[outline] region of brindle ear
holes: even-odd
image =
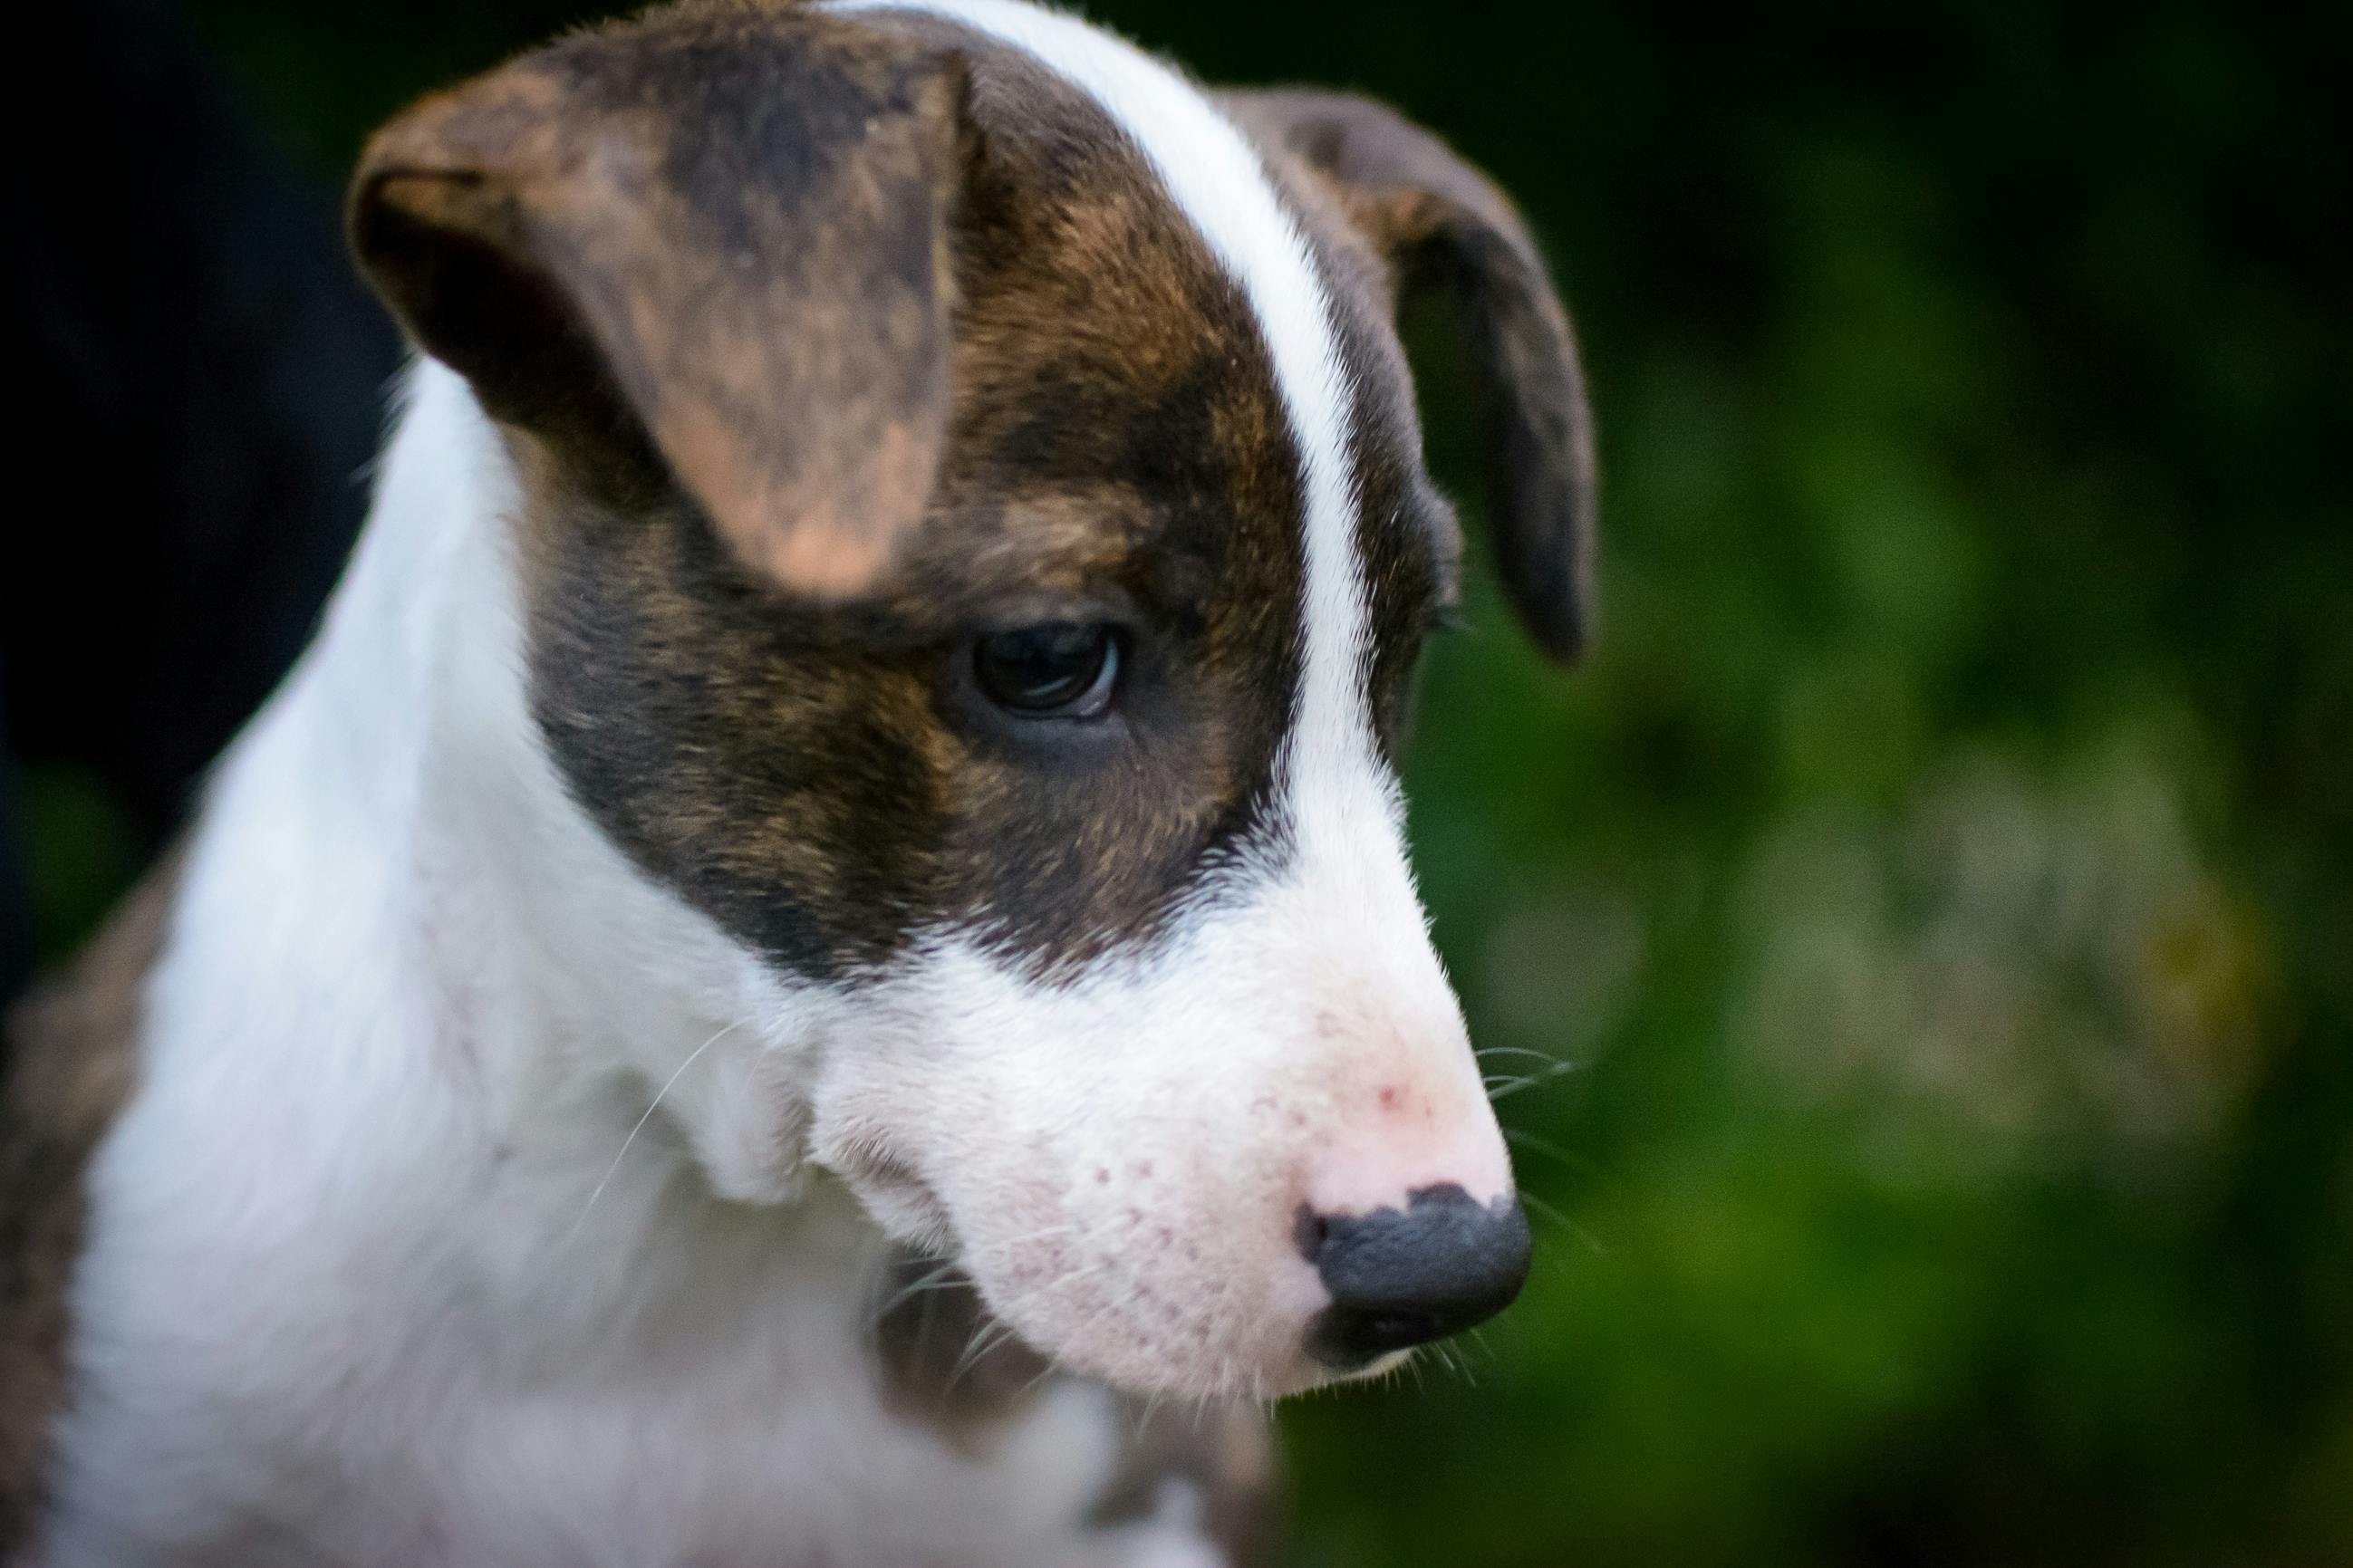
[[[1488,428],[1489,508],[1495,550],[1505,590],[1537,644],[1563,662],[1580,652],[1589,631],[1596,497],[1590,416],[1572,330],[1532,237],[1500,189],[1432,135],[1378,103],[1345,95],[1300,90],[1229,92],[1225,100],[1237,119],[1265,143],[1284,148],[1332,184],[1348,213],[1385,256],[1399,292],[1434,283],[1452,292],[1484,386]]]
[[[406,110],[365,149],[350,203],[352,242],[368,277],[422,348],[468,376],[492,416],[546,439],[588,482],[610,489],[674,474],[745,563],[800,592],[839,597],[871,586],[926,504],[945,438],[949,357],[947,213],[957,163],[965,77],[955,56],[799,7],[686,5],[567,38]]]

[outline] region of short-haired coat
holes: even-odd
[[[1571,332],[1525,228],[1493,185],[1426,133],[1369,101],[1311,92],[1210,92],[1105,32],[1018,0],[691,0],[564,38],[405,113],[368,145],[350,206],[359,262],[417,345],[365,534],[312,648],[222,763],[188,839],[70,977],[20,1016],[1,1125],[0,1535],[41,1564],[1170,1565],[1238,1561],[1263,1464],[1251,1402],[1375,1368],[1508,1300],[1527,1264],[1510,1165],[1408,869],[1394,759],[1416,651],[1455,601],[1459,537],[1426,471],[1394,310],[1405,289],[1450,289],[1487,391],[1494,556],[1510,599],[1544,648],[1567,658],[1588,625],[1591,449]],[[1215,1409],[1188,1446],[1125,1399]]]

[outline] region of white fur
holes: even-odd
[[[732,1563],[812,1555],[860,1564],[1213,1562],[1179,1520],[1123,1536],[1076,1529],[1109,1461],[1110,1417],[1100,1389],[1060,1386],[979,1466],[884,1413],[860,1342],[883,1232],[955,1248],[1000,1314],[1066,1364],[1137,1387],[1196,1394],[1282,1392],[1320,1379],[1300,1340],[1324,1293],[1290,1241],[1293,1210],[1366,1208],[1439,1179],[1503,1192],[1509,1170],[1406,868],[1393,781],[1372,747],[1359,684],[1365,621],[1344,437],[1346,393],[1311,258],[1240,134],[1174,72],[1066,17],[989,0],[927,6],[1016,42],[1098,96],[1136,139],[1260,314],[1306,466],[1308,626],[1299,724],[1281,773],[1297,853],[1189,914],[1168,942],[1056,988],[1028,982],[954,933],[931,933],[882,981],[834,989],[782,977],[630,864],[569,801],[527,715],[512,531],[515,475],[462,382],[429,363],[415,373],[364,540],[317,643],[228,757],[209,793],[149,1001],[140,1089],[94,1163],[87,1251],[75,1285],[75,1407],[62,1429],[53,1563]]]

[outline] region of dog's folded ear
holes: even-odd
[[[1399,294],[1432,285],[1451,293],[1486,393],[1488,501],[1495,552],[1506,593],[1536,642],[1550,656],[1565,661],[1579,653],[1589,633],[1596,480],[1590,420],[1574,335],[1534,240],[1514,207],[1492,182],[1432,135],[1377,102],[1342,94],[1282,89],[1226,93],[1228,110],[1265,144],[1284,149],[1331,184],[1344,209],[1386,259]]]
[[[955,54],[800,6],[684,6],[570,37],[410,108],[365,149],[351,200],[350,232],[364,269],[421,347],[467,376],[492,417],[541,437],[595,483],[674,475],[745,563],[797,592],[838,598],[872,586],[927,502],[946,437],[950,353],[947,218],[958,164],[965,78]]]

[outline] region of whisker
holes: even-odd
[[[977,1330],[942,1388],[941,1396],[944,1404],[965,1373],[1014,1337],[1012,1327],[992,1319]]]
[[[873,1319],[878,1323],[914,1297],[932,1291],[950,1288],[960,1267],[955,1260],[941,1263],[892,1293],[873,1310]]]
[[[1018,1237],[992,1243],[984,1247],[965,1248],[965,1257],[989,1258],[1018,1249],[1054,1237],[1071,1234],[1079,1228],[1074,1223],[1064,1223],[1042,1227]]]
[[[1023,1403],[1041,1384],[1060,1373],[1064,1370],[1060,1363],[1048,1357],[1041,1355],[1042,1365],[1039,1372],[1023,1384],[1017,1396],[1016,1403]]]
[[[1503,1134],[1507,1142],[1518,1147],[1525,1147],[1534,1152],[1551,1158],[1574,1170],[1589,1174],[1600,1171],[1599,1163],[1588,1157],[1573,1153],[1557,1144],[1521,1130],[1505,1128]]]
[[[1474,1058],[1483,1063],[1491,1057],[1513,1057],[1531,1058],[1554,1067],[1564,1066],[1564,1058],[1546,1052],[1524,1047],[1489,1047],[1473,1050]]]
[[[1533,1212],[1548,1219],[1560,1226],[1581,1243],[1598,1258],[1607,1258],[1609,1255],[1607,1247],[1590,1230],[1571,1218],[1556,1206],[1529,1192],[1524,1187],[1518,1190],[1521,1202]]]
[[[934,1266],[915,1279],[897,1289],[876,1306],[872,1314],[877,1321],[913,1297],[932,1291],[952,1289],[959,1282],[954,1277],[965,1271],[965,1264],[972,1259],[996,1257],[1076,1229],[1075,1225],[1064,1224],[1041,1228],[1019,1237],[981,1247],[965,1248],[957,1257],[931,1259]],[[1058,1285],[1075,1276],[1073,1272],[1054,1282]],[[907,1261],[923,1260],[919,1253]]]
[[[667,1079],[627,1136],[607,1170],[593,1190],[565,1239],[567,1245],[575,1238],[596,1204],[617,1173],[634,1142],[650,1119],[668,1092],[702,1055],[721,1039],[751,1023],[750,1018],[742,1018],[724,1026],[707,1039],[685,1058]]]
[[[1490,1087],[1488,1096],[1491,1103],[1580,1069],[1582,1064],[1571,1061],[1560,1061],[1543,1070],[1504,1080],[1501,1087]]]

